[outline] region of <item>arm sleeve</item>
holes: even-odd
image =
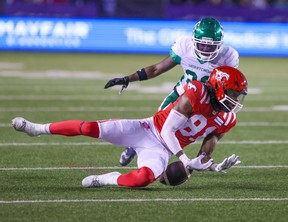
[[[169,114],[165,122],[161,131],[161,136],[164,141],[166,144],[168,149],[175,155],[180,151],[182,150],[182,149],[178,140],[175,134],[176,131],[183,125],[187,122],[188,118],[184,116],[184,115],[173,109],[172,109]]]

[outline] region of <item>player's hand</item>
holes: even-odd
[[[226,158],[220,163],[215,167],[215,171],[217,172],[221,172],[226,173],[226,171],[224,170],[226,170],[241,163],[240,159],[239,159],[240,157],[235,155],[235,154],[231,155],[230,157]]]
[[[104,89],[112,87],[115,85],[122,85],[123,87],[123,89],[128,87],[129,82],[129,78],[126,76],[127,77],[119,78],[115,78],[108,81],[104,87]]]
[[[206,155],[207,154],[203,152],[202,154],[195,158],[190,160],[187,164],[186,167],[190,170],[198,170],[200,171],[207,170],[209,166],[213,164],[213,159],[208,160],[208,162],[204,163],[201,162],[201,161]]]

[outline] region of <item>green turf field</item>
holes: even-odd
[[[164,98],[170,91],[182,72],[179,67],[153,80],[131,83],[128,88],[122,95],[118,94],[119,87],[104,90],[103,87],[110,78],[129,74],[140,68],[160,61],[166,55],[121,55],[87,54],[22,53],[0,52],[0,59],[0,221],[102,221],[162,221],[202,221],[250,221],[285,222],[288,216],[288,129],[288,58],[241,58],[239,68],[246,74],[249,84],[249,93],[244,102],[245,106],[238,116],[238,125],[222,140],[214,154],[214,161],[219,162],[232,153],[240,155],[242,162],[237,168],[231,169],[227,174],[207,172],[194,172],[189,181],[177,187],[170,187],[161,184],[157,181],[145,188],[134,189],[113,187],[106,187],[95,189],[85,189],[81,187],[81,180],[88,175],[114,171],[127,172],[136,167],[136,160],[127,168],[120,167],[118,160],[123,148],[115,147],[100,140],[82,137],[43,136],[35,138],[29,137],[22,133],[16,132],[10,125],[12,117],[22,116],[30,120],[43,123],[69,119],[93,120],[111,118],[141,118],[153,115]],[[186,148],[187,154],[192,157],[198,152],[200,143]]]

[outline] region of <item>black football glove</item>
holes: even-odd
[[[104,87],[104,89],[112,87],[115,85],[122,85],[122,91],[125,88],[127,88],[129,83],[129,79],[126,75],[126,77],[120,78],[115,78],[108,81]]]

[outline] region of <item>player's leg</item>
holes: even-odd
[[[85,177],[82,181],[82,186],[86,188],[93,187],[112,186],[116,186],[137,187],[143,187],[148,185],[154,181],[155,179],[153,172],[149,168],[145,167],[143,167],[137,170],[134,170],[126,174],[122,174],[118,172],[113,172],[105,174],[99,175],[92,175]]]
[[[99,134],[99,129],[98,122],[86,122],[82,120],[70,120],[52,123],[40,124],[31,122],[21,117],[17,117],[12,120],[12,125],[17,131],[21,131],[26,133],[30,136],[37,136],[45,134],[51,134],[67,136],[74,136],[81,135],[88,136],[96,138],[98,138]]]
[[[168,164],[169,154],[161,148],[158,152],[156,147],[155,149],[144,149],[139,151],[138,161],[138,165],[139,169],[131,171],[126,174],[120,174],[119,172],[115,172],[99,175],[91,175],[87,177],[82,180],[82,186],[86,188],[91,187],[114,186],[137,187],[144,187],[150,184],[156,180],[165,170]]]
[[[169,159],[169,155],[167,151],[163,146],[159,144],[155,144],[154,142],[147,141],[147,144],[151,143],[149,148],[136,148],[138,156],[137,163],[139,169],[132,171],[127,174],[124,174],[119,177],[117,182],[119,186],[138,187],[143,187],[148,185],[155,181],[165,170],[167,167]]]
[[[109,131],[113,129],[113,124],[117,129],[119,124],[123,125],[121,134],[123,139],[120,143],[124,144],[127,138],[132,146],[137,147],[136,150],[138,157],[138,169],[125,174],[115,173],[116,172],[100,175],[92,175],[83,179],[82,184],[85,187],[97,187],[110,185],[111,186],[142,187],[147,186],[158,178],[164,171],[168,165],[169,155],[168,151],[162,145],[152,128],[152,119],[140,120],[123,120],[115,122],[105,122],[104,126],[100,122],[100,127],[101,137],[107,140],[113,141],[113,134]],[[125,135],[131,136],[130,138]]]
[[[82,135],[91,137],[96,138],[100,138],[105,140],[113,144],[120,146],[127,146],[131,145],[136,146],[141,143],[141,140],[143,140],[143,133],[145,133],[145,127],[141,125],[141,121],[146,122],[149,128],[149,121],[153,120],[124,120],[120,119],[114,120],[102,120],[91,122],[80,120],[70,120],[58,122],[43,124],[34,123],[27,120],[21,117],[17,117],[12,120],[12,125],[17,131],[21,131],[26,133],[31,136],[38,136],[43,134],[47,134],[69,136],[75,136]]]
[[[128,147],[121,153],[119,162],[122,166],[126,166],[127,165],[132,161],[136,154],[136,153],[133,147]],[[163,100],[163,101],[158,109],[158,110],[162,110],[163,109],[171,103],[175,101],[176,101],[179,96],[174,90]]]

